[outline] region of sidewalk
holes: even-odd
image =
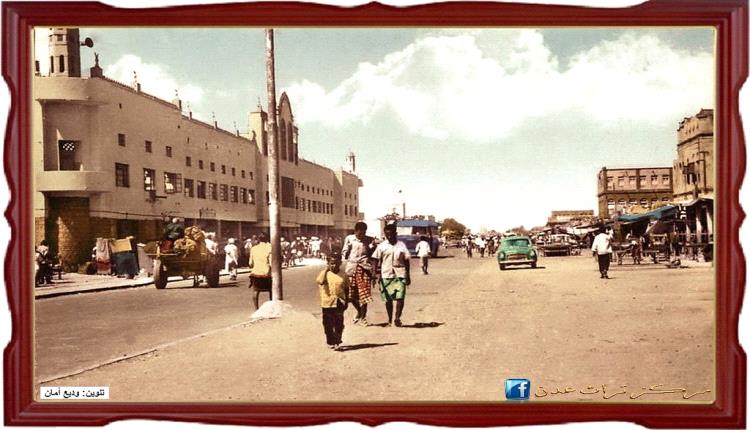
[[[66,295],[111,290],[141,287],[153,285],[153,277],[138,277],[131,279],[109,275],[89,275],[77,273],[63,273],[62,280],[53,279],[53,285],[37,287],[34,290],[35,299],[50,298]],[[302,267],[319,264],[322,264],[322,260],[313,258],[304,258],[302,263],[293,267]],[[238,268],[238,274],[244,274],[250,271],[248,267]],[[169,277],[169,282],[182,281],[182,277]],[[226,277],[230,275],[223,270],[219,273],[221,277]]]

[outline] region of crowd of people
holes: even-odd
[[[473,258],[475,251],[481,259],[485,256],[491,257],[496,251],[501,239],[500,235],[465,235],[461,240],[461,246],[468,258]]]

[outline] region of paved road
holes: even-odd
[[[58,297],[35,301],[37,365],[36,381],[42,381],[122,357],[132,355],[174,341],[247,321],[253,311],[252,296],[247,275],[240,275],[235,282],[223,276],[219,288],[193,287],[191,281],[170,282],[165,290],[158,290],[152,286]],[[283,270],[284,299],[300,310],[313,311],[318,308],[317,290],[311,281],[323,266],[306,266]],[[260,299],[261,304],[269,296],[263,293]]]

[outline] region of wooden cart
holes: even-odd
[[[202,252],[191,255],[184,255],[176,253],[168,253],[162,252],[158,243],[155,243],[155,247],[146,247],[151,249],[146,251],[147,255],[154,259],[153,274],[154,283],[157,289],[165,289],[169,276],[180,276],[184,279],[191,277],[193,278],[193,285],[196,287],[200,285],[200,275],[204,276],[209,287],[213,288],[218,286],[219,282],[219,273],[221,265],[216,256],[208,252]],[[155,252],[148,251],[155,249]]]

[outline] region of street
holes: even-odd
[[[36,301],[36,383],[47,386],[108,386],[113,401],[248,401],[503,401],[505,378],[528,378],[532,385],[531,401],[686,402],[711,402],[714,398],[714,289],[713,268],[700,262],[684,269],[668,269],[663,265],[613,265],[609,280],[602,280],[590,255],[540,258],[539,268],[513,267],[501,273],[494,258],[467,258],[457,249],[440,251],[445,257],[430,260],[430,275],[421,275],[416,258],[412,262],[413,284],[408,290],[402,328],[385,327],[385,310],[378,294],[370,307],[368,327],[351,325],[353,308],[347,309],[343,351],[332,351],[325,347],[317,290],[313,279],[322,266],[284,270],[284,299],[294,310],[280,319],[249,322],[252,306],[246,275],[233,282],[223,277],[220,289],[192,288],[190,281],[169,284],[165,291],[149,287],[59,297]],[[657,384],[676,389],[666,393],[649,389]]]

